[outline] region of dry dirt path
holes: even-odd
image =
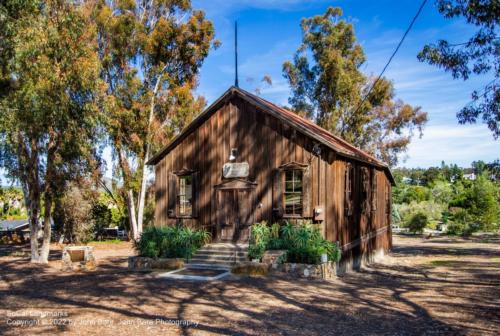
[[[466,240],[450,238],[436,238],[429,240],[418,238],[394,237],[394,252],[382,262],[332,281],[313,281],[282,278],[234,278],[222,281],[199,283],[155,278],[154,274],[129,272],[126,268],[126,257],[133,253],[129,244],[96,244],[96,254],[100,263],[97,271],[82,273],[60,273],[57,260],[48,267],[30,265],[18,250],[12,257],[12,248],[0,248],[0,285],[0,335],[44,335],[57,333],[72,335],[203,335],[208,334],[249,335],[497,335],[500,328],[500,244],[497,238]],[[60,258],[56,250],[52,259]]]

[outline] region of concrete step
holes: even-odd
[[[194,268],[193,264],[204,267],[207,265],[216,265],[214,266],[229,268],[237,262],[243,262],[248,260],[248,244],[215,243],[203,247],[197,251],[187,265]]]
[[[207,260],[217,260],[236,261],[244,261],[248,259],[247,257],[239,257],[235,258],[234,256],[222,256],[204,255],[202,256],[195,254],[192,259]]]
[[[248,252],[232,252],[226,251],[228,252],[214,251],[202,251],[200,250],[196,252],[196,255],[203,256],[205,255],[210,256],[223,256],[240,257],[244,257],[244,258],[248,256]]]
[[[230,268],[237,263],[233,261],[219,260],[207,260],[191,259],[187,265],[185,266],[189,265],[194,268],[194,265],[212,265],[223,266],[229,268]]]
[[[230,270],[231,268],[231,266],[226,264],[208,264],[204,263],[200,264],[194,263],[189,263],[184,266],[187,268],[198,268],[205,269],[203,268],[211,269],[215,269]]]
[[[246,252],[248,249],[248,245],[238,244],[240,245],[228,244],[222,244],[219,243],[215,244],[210,244],[203,247],[198,251],[239,251]]]
[[[230,260],[245,260],[249,257],[245,256],[223,255],[205,254],[204,254],[196,254],[192,257],[194,258],[203,259],[211,259]]]

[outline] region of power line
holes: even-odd
[[[376,85],[381,78],[388,67],[392,61],[394,57],[403,43],[406,37],[412,28],[417,18],[418,18],[424,7],[427,2],[427,0],[423,0],[417,12],[413,18],[411,22],[401,39],[396,48],[390,57],[388,61],[379,75],[362,101],[358,106],[354,114],[355,115],[364,103],[369,96]]]
[[[473,104],[478,100],[481,98],[482,98],[488,94],[493,88],[494,91],[496,87],[497,86],[493,85],[498,79],[499,78],[495,78],[487,84],[485,86],[483,90],[482,89],[482,93],[475,98],[468,102],[465,106],[468,106]]]

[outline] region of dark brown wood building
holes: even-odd
[[[394,180],[388,167],[368,154],[323,129],[310,121],[239,88],[232,87],[201,114],[178,136],[151,159],[148,163],[155,166],[155,183],[156,201],[155,224],[160,225],[173,225],[181,222],[185,225],[207,228],[215,241],[244,241],[248,239],[250,224],[261,221],[274,222],[288,220],[311,220],[319,228],[326,239],[339,243],[343,250],[343,260],[356,262],[378,253],[387,251],[391,246],[390,214],[391,208],[391,190]]]

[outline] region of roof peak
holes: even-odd
[[[255,106],[297,129],[309,137],[321,143],[337,153],[348,158],[355,160],[360,161],[386,169],[388,171],[392,181],[394,181],[387,165],[374,157],[316,124],[312,121],[301,116],[288,109],[279,106],[269,101],[232,84],[221,96],[208,107],[197,117],[175,138],[171,142],[152,157],[147,164],[155,164],[189,134],[210,116],[213,112],[217,111],[220,105],[226,103],[234,93],[249,103]]]

